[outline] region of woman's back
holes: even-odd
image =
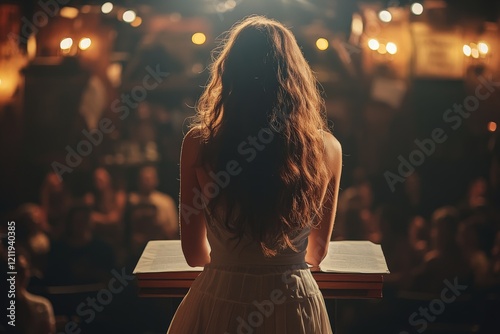
[[[328,251],[336,209],[342,161],[340,144],[328,131],[322,100],[317,90],[316,81],[291,32],[280,23],[261,17],[250,17],[234,27],[211,70],[211,79],[198,104],[198,112],[192,129],[186,134],[181,151],[181,185],[180,204],[181,244],[188,265],[204,267],[176,312],[168,333],[308,333],[327,334],[332,332],[323,298],[308,266],[317,267]]]

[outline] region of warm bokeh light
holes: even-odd
[[[201,45],[205,43],[206,39],[206,38],[205,34],[201,33],[202,32],[198,32],[192,35],[192,42],[197,45]]]
[[[471,50],[471,54],[473,58],[479,58],[479,52],[477,48],[472,48]]]
[[[386,45],[384,44],[380,44],[380,45],[377,51],[381,54],[386,54],[387,52]]]
[[[65,39],[61,40],[60,45],[61,50],[68,50],[72,47],[73,43],[73,42],[72,38],[63,38]]]
[[[35,58],[36,57],[37,43],[36,38],[34,34],[33,34],[28,38],[27,47],[27,55],[30,60]]]
[[[497,129],[497,123],[495,122],[489,122],[487,128],[488,126],[488,131],[491,132],[495,132]]]
[[[386,10],[383,10],[379,12],[378,16],[381,21],[387,23],[391,21],[392,20],[392,16],[390,12]]]
[[[86,38],[82,38],[79,43],[79,47],[81,50],[85,50],[89,48],[91,46],[92,42],[90,38],[84,37]]]
[[[318,38],[316,42],[316,46],[319,50],[323,51],[327,49],[329,45],[329,43],[327,39],[323,38]]]
[[[235,8],[236,6],[236,1],[232,0],[229,0],[225,2],[225,5],[226,9],[230,10]]]
[[[463,47],[463,51],[464,55],[468,57],[471,56],[471,47],[468,45],[464,45]]]
[[[351,30],[354,35],[359,36],[363,33],[363,28],[364,28],[362,19],[360,15],[358,14],[353,14],[351,26]]]
[[[386,49],[389,54],[393,55],[397,53],[397,48],[396,44],[392,42],[388,42],[386,46]]]
[[[140,17],[136,17],[134,21],[131,24],[132,27],[139,27],[142,23],[142,18]]]
[[[80,11],[76,8],[72,7],[63,7],[60,11],[60,16],[65,18],[72,19],[76,18],[78,16],[79,12]]]
[[[414,15],[420,15],[422,14],[424,9],[422,4],[417,2],[411,5],[411,10]]]
[[[372,50],[378,50],[380,46],[379,42],[375,39],[370,39],[368,42],[368,47]]]
[[[113,5],[111,2],[108,2],[104,3],[101,7],[101,9],[102,13],[106,14],[110,13],[113,9],[114,6]]]
[[[132,10],[128,10],[124,12],[122,18],[125,22],[129,23],[133,22],[136,18],[136,13]]]
[[[489,50],[489,49],[488,45],[484,42],[479,42],[477,45],[479,53],[483,55],[487,54]]]

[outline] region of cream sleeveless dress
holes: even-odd
[[[332,331],[322,294],[305,261],[305,255],[309,228],[293,240],[299,251],[289,250],[272,258],[265,258],[258,243],[246,236],[238,245],[231,237],[227,230],[218,224],[207,224],[207,235],[211,248],[211,263],[207,264],[201,274],[197,277],[176,311],[169,328],[166,334],[328,334]]]

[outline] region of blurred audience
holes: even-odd
[[[382,305],[376,303],[359,307],[354,302],[344,309],[350,319],[371,316],[382,320],[373,332],[392,332],[385,327],[394,313],[407,318],[414,310],[415,301],[438,296],[444,288],[446,280],[467,286],[465,295],[477,293],[479,300],[470,299],[469,305],[500,302],[500,211],[496,201],[495,182],[483,177],[470,177],[471,182],[462,194],[453,194],[453,198],[464,198],[456,203],[447,199],[439,200],[447,206],[426,199],[422,192],[423,178],[415,172],[405,179],[404,190],[383,196],[375,178],[370,179],[360,167],[352,171],[352,184],[341,191],[332,240],[368,240],[381,245],[391,274],[384,278],[384,299]],[[96,168],[91,175],[92,183],[77,182],[85,179],[78,175],[76,182],[63,181],[54,173],[47,173],[40,190],[40,203],[24,203],[12,213],[16,224],[17,244],[25,250],[27,256],[19,257],[19,319],[34,319],[22,323],[22,333],[54,333],[54,315],[49,301],[27,291],[41,293],[54,286],[84,286],[109,282],[111,270],[122,267],[130,274],[148,241],[158,239],[179,239],[179,228],[177,205],[173,198],[159,190],[158,172],[154,166],[142,165],[139,169],[135,191],[130,192],[123,177],[134,170],[111,173],[105,168]],[[426,183],[425,195],[437,189],[441,185]],[[348,333],[365,333],[366,329],[355,332],[354,325]],[[57,306],[56,300],[48,292],[47,297]],[[479,321],[471,316],[469,321]],[[115,187],[119,180],[122,187]],[[411,308],[405,311],[404,304]]]
[[[457,242],[457,234],[459,223],[459,212],[453,207],[444,207],[436,210],[433,214],[431,220],[430,242],[431,248],[425,255],[422,264],[414,273],[414,280],[411,288],[416,291],[439,293],[443,288],[443,280],[457,277],[459,281],[467,285],[471,285],[470,276],[470,269],[465,265],[464,255]]]
[[[56,333],[55,322],[55,318],[52,306],[49,300],[43,297],[28,292],[27,289],[31,274],[29,262],[26,256],[19,254],[17,257],[16,270],[17,268],[16,285],[16,332],[24,334],[52,334]]]
[[[91,209],[86,206],[78,206],[72,208],[68,214],[66,228],[65,232],[62,239],[54,242],[50,251],[48,261],[46,280],[48,285],[69,285],[97,283],[106,281],[115,263],[115,259],[111,246],[94,236],[91,221]]]

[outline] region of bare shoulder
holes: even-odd
[[[192,152],[197,152],[199,149],[201,138],[201,132],[200,128],[196,127],[193,127],[188,131],[184,137],[182,145],[183,151]]]
[[[328,157],[334,160],[336,160],[341,159],[342,155],[342,148],[340,143],[336,137],[334,135],[327,131],[323,131],[324,137],[323,135],[325,146],[326,152]]]

